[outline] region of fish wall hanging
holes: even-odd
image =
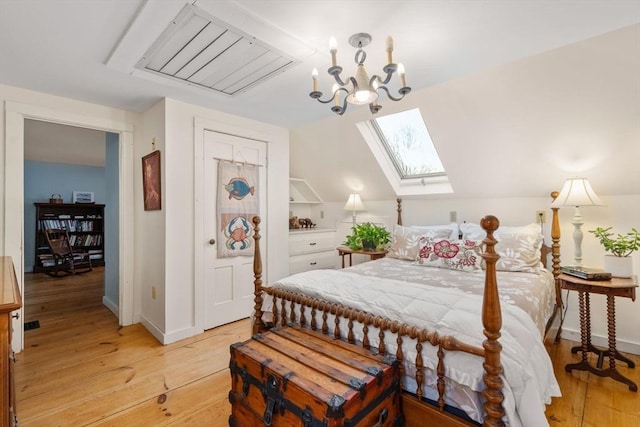
[[[253,241],[254,231],[252,221],[253,217],[259,214],[259,188],[258,182],[259,176],[257,165],[241,164],[224,161],[218,161],[217,215],[217,228],[218,232],[217,241],[218,257],[253,256]]]

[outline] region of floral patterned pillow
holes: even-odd
[[[388,257],[414,261],[417,257],[420,246],[420,237],[427,236],[433,238],[450,238],[452,231],[451,227],[442,228],[433,228],[405,227],[397,225],[393,229],[391,246],[387,254]]]
[[[499,242],[496,245],[496,251],[500,257],[496,264],[496,270],[501,271],[516,271],[523,272],[538,273],[542,267],[540,260],[541,256],[541,249],[543,238],[538,224],[533,223],[526,226],[516,227],[512,227],[506,226],[498,228],[494,234],[495,239]],[[487,235],[480,225],[467,223],[459,225],[463,234],[463,238],[481,240]]]
[[[465,271],[476,271],[481,270],[482,252],[482,245],[480,241],[468,240],[457,240],[424,238],[416,260],[416,264],[424,266],[444,268]]]

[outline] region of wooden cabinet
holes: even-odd
[[[16,310],[20,309],[22,302],[12,262],[10,257],[0,257],[0,384],[0,427],[17,425],[15,410],[15,396],[13,376],[13,372],[14,354],[11,346],[12,328],[12,318],[11,313]]]
[[[292,274],[314,269],[327,268],[335,268],[337,263],[337,258],[335,250],[335,230],[331,229],[305,229],[303,230],[292,230],[289,234],[289,246],[290,252],[289,273]]]
[[[36,209],[35,240],[35,251],[34,272],[42,272],[53,266],[53,259],[41,230],[53,228],[63,228],[67,230],[72,246],[82,250],[88,252],[94,266],[104,265],[105,258],[104,249],[104,204],[63,204],[35,203]]]

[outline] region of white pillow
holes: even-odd
[[[432,238],[450,238],[452,233],[452,228],[449,226],[407,227],[395,225],[392,234],[392,241],[387,256],[393,258],[409,260],[414,261],[420,248],[420,238],[424,236],[428,236]],[[457,237],[457,224],[454,224],[456,228],[455,232]]]
[[[459,228],[457,223],[452,223],[443,225],[419,226],[410,226],[409,228],[420,231],[436,231],[440,232],[444,230],[448,230],[450,234],[445,237],[452,239],[458,239]]]
[[[498,242],[496,245],[496,251],[500,257],[496,264],[497,271],[518,271],[523,272],[538,273],[542,267],[540,260],[541,256],[541,248],[543,240],[539,224],[532,223],[525,226],[500,226],[493,235]],[[463,239],[478,240],[482,240],[486,237],[486,233],[479,224],[468,223],[464,223],[459,226],[463,235]]]

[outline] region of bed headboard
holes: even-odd
[[[544,241],[541,248],[541,261],[544,267],[547,268],[547,264],[548,255],[551,254],[552,258],[552,272],[555,278],[560,274],[560,231],[558,213],[558,207],[552,207],[552,222],[551,235],[552,243],[549,247]],[[402,216],[402,198],[396,198],[397,206],[397,225],[403,225]],[[553,191],[550,195],[552,197],[552,201],[556,199],[559,194],[557,191]]]

